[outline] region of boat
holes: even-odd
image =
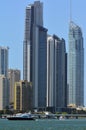
[[[35,120],[35,119],[32,115],[28,113],[24,113],[24,114],[21,113],[19,114],[14,115],[6,118],[9,120]]]
[[[60,120],[64,120],[67,119],[63,116],[60,116],[59,119]]]

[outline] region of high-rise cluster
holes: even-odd
[[[84,55],[83,38],[81,28],[71,21],[70,20],[69,29],[69,48],[68,53],[67,55],[65,40],[62,38],[60,38],[56,35],[55,34],[51,36],[47,33],[48,29],[45,28],[43,24],[43,3],[39,1],[35,1],[34,3],[29,5],[26,7],[25,26],[24,36],[23,47],[23,80],[20,80],[20,70],[14,69],[8,69],[8,51],[9,49],[4,47],[0,47],[0,110],[6,109],[6,108],[10,103],[10,108],[12,105],[12,109],[19,111],[23,111],[23,112],[36,109],[37,110],[48,110],[53,112],[60,111],[65,111],[68,107],[72,107],[75,108],[79,106],[84,106]]]
[[[47,30],[43,26],[43,4],[39,1],[37,1],[33,4],[26,7],[25,31],[24,48],[24,67],[23,72],[24,80],[27,80],[32,82],[33,94],[33,108],[38,108],[36,109],[43,108],[47,108],[52,109],[56,111],[59,108],[70,107],[74,107],[83,106],[84,104],[84,57],[83,38],[81,28],[73,23],[74,22],[70,22],[69,31],[69,44],[68,59],[67,56],[65,44],[65,40],[62,38],[63,39],[57,38],[59,37],[55,35],[51,36],[47,34]]]

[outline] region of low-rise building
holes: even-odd
[[[27,81],[22,80],[20,81],[15,83],[14,94],[14,110],[21,111],[25,111],[23,112],[30,111],[32,108],[32,83],[31,82],[27,82]]]

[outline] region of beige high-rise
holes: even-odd
[[[10,103],[13,103],[14,101],[14,86],[16,81],[17,83],[20,79],[20,70],[16,69],[9,69],[8,71],[8,75],[10,87],[10,94],[9,92],[10,99]]]
[[[31,110],[32,108],[32,83],[22,80],[20,81],[15,83],[14,99],[14,110],[19,111],[27,112]]]

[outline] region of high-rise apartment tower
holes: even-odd
[[[8,52],[9,48],[7,47],[1,47],[0,45],[0,110],[6,109],[6,107],[9,107],[9,87],[8,72]]]
[[[62,108],[66,107],[67,103],[66,105],[66,96],[67,84],[67,80],[66,75],[67,77],[66,70],[66,54],[65,41],[66,40],[62,39],[59,38],[55,35],[51,36],[48,36],[47,41],[47,107],[54,108],[56,110],[58,108]]]
[[[84,54],[83,39],[81,28],[73,22],[71,20],[69,27],[69,45],[68,60],[68,105],[71,106],[75,107],[79,106],[83,106],[84,104]]]
[[[1,47],[0,45],[0,74],[6,76],[4,77],[8,77],[8,52],[9,48],[7,47]]]
[[[28,81],[31,82],[32,82],[33,94],[33,108],[42,108],[46,106],[46,81],[47,57],[47,28],[46,30],[43,26],[43,3],[42,3],[39,1],[35,1],[34,4],[31,4],[26,7],[26,11],[25,26],[25,34],[23,46],[23,79]]]
[[[32,35],[36,35],[37,29],[36,31],[36,26],[38,25],[43,26],[43,4],[41,2],[37,1],[35,1],[34,4],[31,4],[26,7],[26,11],[25,26],[25,32],[24,36],[23,49],[23,79],[28,81],[32,81],[32,75],[33,59],[33,47],[35,43],[33,43],[33,39],[34,40],[36,41],[37,40],[33,38],[37,38],[36,37]],[[35,34],[32,33],[36,32],[35,33]]]
[[[20,78],[20,70],[16,69],[9,69],[8,71],[9,85],[10,89],[9,87],[10,92],[9,90],[10,103],[14,103],[14,90],[15,82],[19,82]]]

